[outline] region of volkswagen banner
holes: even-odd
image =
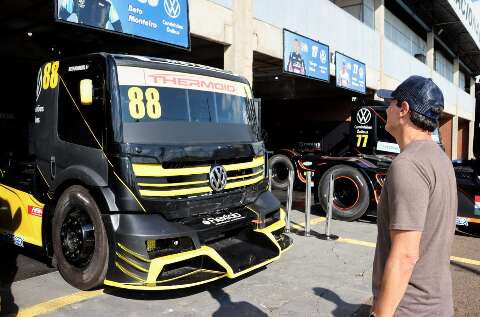
[[[298,34],[284,29],[283,34],[283,71],[286,73],[302,76],[329,82],[330,69],[329,52],[329,46]]]
[[[140,37],[156,41],[183,48],[189,49],[190,45],[188,5],[188,0],[76,0],[55,0],[56,6],[56,20],[62,22],[71,23]]]
[[[347,89],[364,94],[365,94],[366,90],[366,69],[365,64],[360,62],[341,53],[336,52],[335,56],[336,72],[336,86]]]

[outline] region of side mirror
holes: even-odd
[[[91,79],[84,79],[80,81],[80,98],[81,104],[86,106],[94,104],[93,103],[93,93],[94,95],[93,83]]]

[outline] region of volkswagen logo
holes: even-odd
[[[221,191],[224,189],[227,183],[227,173],[224,167],[219,165],[213,167],[210,171],[209,176],[209,180],[211,188],[216,192]]]
[[[362,125],[364,125],[368,123],[371,119],[372,115],[369,109],[365,108],[361,108],[357,113],[356,118],[357,122]]]
[[[326,50],[321,50],[320,55],[320,60],[322,64],[325,64],[327,60],[327,55],[325,51]]]
[[[168,16],[174,19],[180,16],[181,8],[179,1],[180,0],[164,0],[164,9]]]

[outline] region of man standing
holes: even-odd
[[[377,95],[388,102],[386,130],[396,139],[401,151],[389,168],[378,206],[378,233],[373,272],[373,285],[374,303],[372,309],[372,316],[382,317],[391,316],[424,316],[449,317],[453,316],[452,285],[449,260],[454,236],[457,202],[456,179],[451,161],[437,144],[432,141],[431,132],[438,127],[438,121],[443,110],[444,99],[442,93],[432,80],[418,76],[411,76],[397,87],[395,91],[379,90]]]
[[[290,54],[287,69],[291,72],[299,74],[304,75],[306,74],[305,69],[305,64],[303,58],[301,54],[301,45],[298,39],[294,39],[292,44],[293,50]]]

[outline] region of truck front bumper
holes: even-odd
[[[202,232],[196,231],[185,231],[182,226],[168,222],[161,224],[163,218],[152,218],[156,215],[137,215],[141,221],[128,221],[128,228],[121,228],[122,226],[114,223],[111,230],[115,230],[110,249],[109,269],[104,283],[110,286],[129,289],[146,290],[164,290],[190,287],[206,283],[226,277],[232,279],[262,267],[280,258],[281,254],[291,246],[292,240],[283,233],[285,225],[285,211],[280,208],[275,222],[270,221],[269,225],[262,228],[254,218],[246,218],[242,225],[231,225],[225,230],[220,229],[214,239],[202,238]],[[177,248],[178,252],[156,257],[154,253],[148,251],[150,241],[168,241],[168,248],[173,249]],[[158,235],[159,229],[163,233]],[[160,251],[165,250],[165,245]],[[148,225],[144,225],[146,220]]]

